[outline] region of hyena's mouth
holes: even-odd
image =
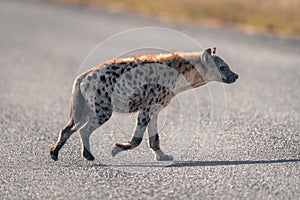
[[[238,79],[236,78],[228,78],[224,79],[224,77],[222,80],[223,82],[228,84],[233,83]]]
[[[237,80],[239,76],[236,74],[234,73],[230,75],[225,78],[222,78],[222,81],[225,83],[229,83],[227,84],[233,83]]]

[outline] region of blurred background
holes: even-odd
[[[181,22],[185,22],[201,24],[212,26],[228,26],[238,28],[248,32],[262,32],[294,37],[300,37],[300,14],[299,10],[300,4],[299,0],[231,0],[156,0],[74,0],[55,0],[58,1],[83,5],[94,5],[110,9],[134,12],[139,14],[171,21]]]

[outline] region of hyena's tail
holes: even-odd
[[[72,90],[71,104],[70,115],[70,119],[73,120],[73,125],[74,123],[73,129],[77,130],[83,126],[86,123],[87,119],[87,106],[84,97],[81,92],[80,85],[83,79],[86,77],[87,73],[83,73],[85,74],[82,74],[75,79]]]

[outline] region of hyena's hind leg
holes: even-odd
[[[91,113],[87,123],[80,129],[79,130],[80,137],[82,145],[82,149],[81,154],[82,152],[82,157],[86,158],[86,159],[91,161],[95,159],[91,152],[90,147],[89,138],[92,132],[98,128],[102,125],[107,121],[108,121],[111,115],[112,115],[112,111],[110,110],[105,111],[103,110],[97,110],[98,114],[95,112],[93,112]]]
[[[51,158],[56,161],[58,159],[58,155],[59,151],[63,146],[66,142],[69,137],[75,132],[76,132],[77,128],[77,127],[74,123],[74,119],[72,116],[69,121],[65,127],[59,132],[59,136],[57,142],[51,147],[50,152]]]
[[[153,151],[155,155],[156,159],[156,160],[161,161],[166,161],[173,160],[173,156],[169,155],[167,155],[161,150],[160,145],[159,137],[157,129],[157,114],[151,118],[151,119],[147,129],[148,130],[149,144],[150,147]]]

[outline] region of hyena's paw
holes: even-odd
[[[158,151],[154,151],[156,158],[157,161],[170,161],[174,159],[173,156],[164,154],[161,150],[156,150]]]
[[[52,147],[50,150],[50,154],[52,159],[55,161],[59,160],[58,159],[58,151],[56,150]]]
[[[123,146],[122,146],[118,143],[117,142],[111,152],[112,157],[116,156],[118,153],[124,150]]]
[[[170,161],[174,159],[173,156],[169,155],[164,155],[162,156],[156,156],[157,161]]]
[[[84,149],[82,153],[82,156],[87,159],[87,160],[92,161],[95,159],[93,155],[85,148]]]
[[[119,142],[115,144],[114,148],[113,148],[111,153],[113,157],[118,154],[118,153],[122,151],[131,149],[137,146],[135,145],[134,145],[129,142],[124,143],[120,142]]]
[[[116,146],[112,149],[111,153],[112,157],[113,157],[119,153],[120,152],[124,150]]]

